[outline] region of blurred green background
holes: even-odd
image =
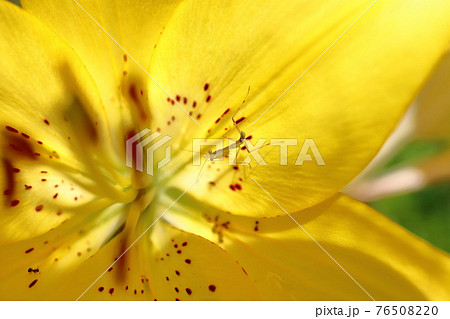
[[[369,203],[370,206],[381,212],[391,219],[432,244],[450,253],[450,182],[431,186],[419,191],[403,195],[395,196],[379,200]],[[449,147],[448,142],[444,140],[415,141],[408,144],[404,147],[383,167],[376,172],[378,176],[386,172],[405,165],[413,164],[437,154]]]

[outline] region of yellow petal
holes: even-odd
[[[114,198],[99,198],[92,189],[84,187],[93,183],[85,178],[74,180],[64,173],[42,163],[24,161],[20,162],[16,161],[14,167],[9,161],[4,160],[4,165],[0,165],[0,187],[2,187],[2,213],[0,217],[0,245],[31,238],[45,233],[56,227],[77,215],[83,215],[96,212],[116,202]]]
[[[155,47],[164,29],[165,24],[178,4],[180,0],[128,1],[112,1],[108,0],[96,1],[80,0],[46,1],[26,0],[22,2],[25,9],[31,12],[53,28],[78,54],[97,84],[104,104],[108,106],[108,119],[110,123],[121,130],[113,132],[119,140],[117,146],[121,146],[123,133],[133,129],[136,123],[148,125],[150,116],[146,100],[146,85],[156,85],[140,67],[147,70]]]
[[[5,300],[74,300],[79,297],[86,288],[96,279],[99,274],[96,268],[91,265],[91,273],[78,273],[80,267],[94,258],[100,267],[104,264],[103,260],[111,264],[117,256],[118,251],[113,254],[107,249],[108,255],[101,253],[105,248],[102,248],[123,225],[126,207],[122,205],[114,205],[93,215],[77,215],[60,226],[44,234],[28,240],[18,242],[0,247],[0,255],[2,262],[0,266],[0,299]]]
[[[155,300],[154,293],[151,286],[151,279],[148,275],[148,271],[145,256],[142,256],[142,251],[143,241],[138,241],[131,247],[132,242],[126,237],[123,232],[113,239],[91,258],[85,262],[72,273],[68,274],[66,287],[68,291],[66,295],[68,299],[91,300]]]
[[[0,85],[0,178],[1,204],[5,213],[0,216],[0,240],[2,244],[39,235],[58,225],[64,220],[71,217],[75,211],[86,212],[98,210],[117,200],[126,202],[134,198],[131,190],[129,197],[124,190],[129,184],[123,177],[118,177],[110,167],[119,163],[123,167],[122,161],[114,155],[104,110],[94,84],[77,57],[69,47],[48,28],[31,15],[3,0],[0,4],[0,75],[3,79]],[[105,201],[98,201],[99,196],[104,197]]]
[[[65,287],[67,291],[63,296],[72,296],[67,299],[74,299],[73,294],[85,292],[79,300],[222,300],[251,300],[258,299],[258,294],[254,286],[235,259],[219,247],[201,237],[175,229],[162,222],[158,222],[143,236],[109,269],[110,265],[134,242],[121,234],[112,240],[93,257],[85,262],[74,272],[68,275]],[[94,283],[107,268],[108,270],[98,281]]]
[[[450,296],[450,260],[449,256],[416,237],[369,207],[344,195],[338,195],[315,207],[292,214],[292,218],[304,228],[303,230],[275,204],[267,208],[285,215],[277,218],[259,219],[234,216],[206,207],[192,208],[192,202],[184,202],[186,208],[172,211],[164,216],[169,222],[182,229],[196,233],[218,243],[242,265],[256,286],[263,299],[274,300],[371,300],[370,295],[376,300],[447,300]],[[307,235],[305,230],[328,252],[330,257]],[[355,282],[342,270],[340,266],[353,277]],[[329,257],[334,258],[338,265]]]
[[[268,165],[247,167],[247,172],[238,174],[233,169],[206,164],[201,175],[200,187],[193,190],[198,197],[217,207],[225,208],[236,214],[277,214],[263,209],[270,200],[265,198],[254,183],[243,183],[241,191],[234,191],[230,186],[252,177],[273,193],[290,212],[313,205],[331,196],[357,175],[377,152],[448,45],[450,6],[444,1],[396,1],[380,1],[363,14],[373,1],[324,2],[298,1],[275,1],[255,2],[231,1],[217,3],[185,1],[177,10],[165,29],[165,36],[161,38],[152,61],[151,71],[173,95],[179,95],[180,101],[192,110],[194,118],[200,123],[199,128],[177,108],[158,114],[156,119],[161,123],[170,122],[171,115],[177,119],[167,132],[183,131],[179,148],[187,148],[192,137],[221,137],[227,131],[227,137],[240,137],[230,120],[244,98],[250,85],[251,89],[246,102],[234,119],[247,118],[238,124],[240,129],[253,137],[253,142],[261,138],[295,138],[299,144],[288,148],[288,166],[280,166],[280,151],[278,146],[266,146],[261,150]],[[315,160],[304,162],[302,166],[294,166],[305,139],[313,139],[326,165],[318,165]],[[173,181],[174,185],[189,185],[201,170],[197,165]],[[155,88],[150,91],[152,105],[167,104],[166,97]],[[306,71],[306,73],[256,123],[252,125],[277,98]],[[350,30],[339,38],[351,26]]]
[[[419,95],[417,101],[418,108],[415,119],[416,128],[416,132],[419,137],[426,137],[437,138],[439,137],[450,138],[450,132],[448,123],[450,122],[450,94],[449,90],[450,80],[448,75],[450,70],[450,52],[448,52],[439,65],[436,70]]]
[[[0,101],[2,105],[0,112],[1,122],[2,154],[7,153],[6,147],[13,153],[21,152],[23,157],[34,159],[40,156],[47,158],[51,156],[55,158],[68,156],[64,158],[65,164],[79,168],[79,160],[73,149],[80,145],[80,138],[84,138],[83,142],[85,147],[105,138],[105,113],[94,84],[77,57],[70,48],[49,29],[38,20],[26,12],[7,2],[2,2],[0,8],[1,19],[0,24],[1,50],[0,73],[2,77]]]
[[[239,263],[235,258],[213,243],[196,235],[178,230],[160,221],[151,232],[151,236],[145,239],[149,242],[146,256],[148,271],[150,275],[150,282],[156,298],[162,300],[255,300],[260,298],[258,293]]]

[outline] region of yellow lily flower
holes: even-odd
[[[450,261],[447,255],[414,236],[365,205],[338,192],[373,158],[450,43],[450,3],[446,1],[251,1],[111,0],[89,1],[59,0],[52,1],[22,0],[23,9],[0,1],[0,118],[2,210],[0,221],[0,283],[1,299],[94,300],[254,300],[324,300],[449,299]],[[218,162],[203,167],[193,166],[187,149],[194,138],[239,137],[231,117],[237,112],[238,127],[255,141],[264,138],[313,138],[326,165],[306,160],[302,166],[293,165],[302,144],[288,147],[288,165],[279,165],[280,155],[266,147],[261,150],[268,165],[245,169]],[[153,177],[126,167],[126,140],[146,127],[172,137],[174,159]],[[250,85],[251,90],[244,106],[238,108]],[[164,158],[164,152],[156,152],[156,159]]]

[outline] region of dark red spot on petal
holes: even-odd
[[[209,85],[210,84],[206,83],[204,85],[204,91],[207,91],[209,89]]]
[[[229,108],[225,111],[224,112],[221,116],[222,117],[226,115],[230,110],[230,108]]]
[[[187,294],[190,295],[192,294],[192,290],[189,288],[187,288],[185,289]]]
[[[99,287],[98,290],[99,292],[103,292],[104,291],[104,287]]]
[[[110,288],[109,293],[112,295],[114,292],[114,288]]]
[[[185,96],[183,99],[183,103],[186,104],[187,104],[188,100]]]
[[[183,246],[187,246],[187,242],[183,242],[182,245]]]
[[[14,200],[10,202],[10,205],[13,207],[18,205],[20,201],[18,200]]]
[[[236,124],[238,124],[245,120],[247,118],[243,117],[239,118],[241,119],[236,120]]]
[[[9,131],[17,134],[18,133],[20,132],[18,130],[14,128],[9,126],[5,126],[5,128]]]
[[[42,211],[43,207],[43,205],[39,205],[35,207],[35,211],[38,212]]]
[[[122,56],[124,57],[123,58],[124,62],[127,62],[128,58],[126,54]]]
[[[37,283],[38,279],[33,280],[31,283],[30,283],[28,287],[31,288]]]
[[[222,118],[217,118],[215,122],[216,125],[220,120]]]
[[[211,95],[207,95],[209,96],[206,98],[206,101],[207,103],[210,102],[211,98]]]
[[[235,188],[238,190],[241,190],[242,188],[243,187],[239,184],[235,184]]]
[[[50,125],[49,121],[46,119],[44,119],[45,124]]]
[[[229,185],[229,188],[234,191],[235,191],[235,186],[233,185]]]
[[[180,272],[177,270],[175,271],[176,275],[180,276]]]
[[[27,254],[33,251],[34,249],[35,248],[31,248],[25,251],[26,255]]]
[[[30,136],[24,133],[21,133],[21,135],[25,138],[29,139],[30,137]]]
[[[208,287],[211,292],[215,292],[216,290],[216,286],[214,285],[209,285],[209,287]]]
[[[197,106],[197,102],[195,100],[192,105],[193,109],[194,108]]]
[[[56,199],[58,197],[58,193],[56,193],[53,195],[53,199]]]
[[[176,101],[178,101],[178,103],[181,99],[181,98],[178,94],[176,97]]]
[[[179,293],[179,291],[178,287],[176,287],[174,288],[177,293]]]
[[[185,261],[187,264],[191,264],[191,260],[189,259],[185,259]]]

